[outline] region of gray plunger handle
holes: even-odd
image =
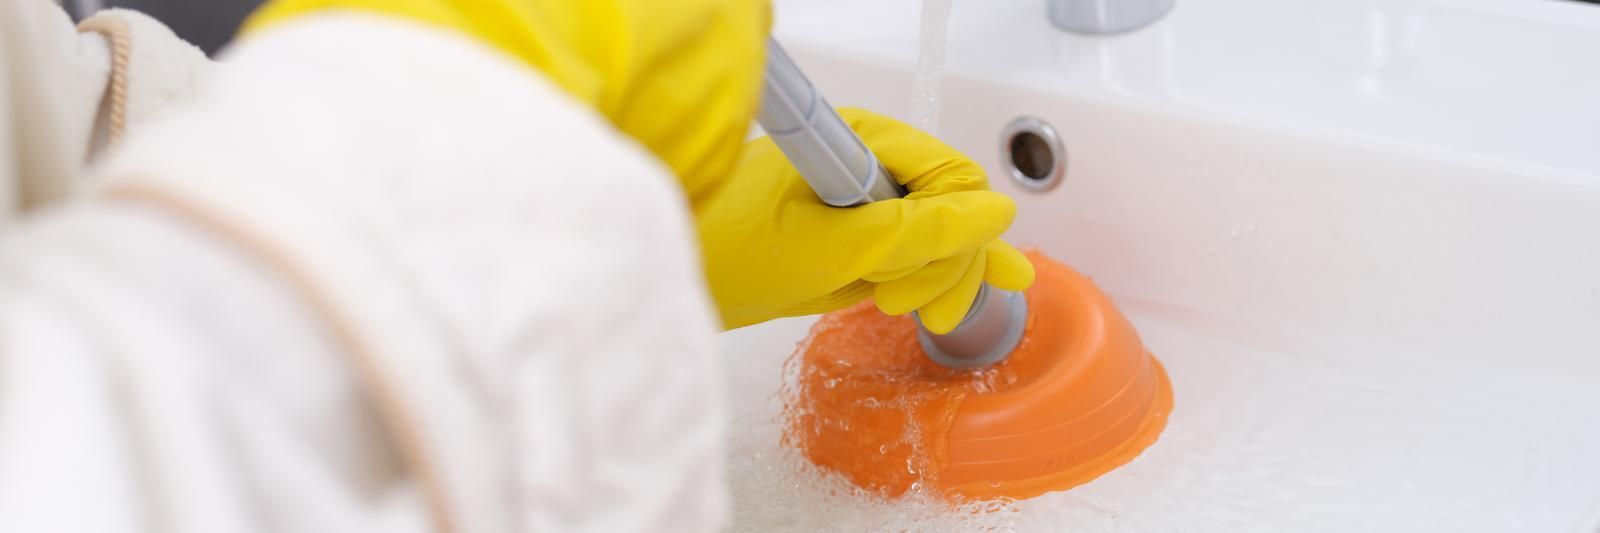
[[[836,207],[848,207],[876,201],[900,198],[905,192],[882,167],[876,157],[822,96],[774,40],[767,40],[767,59],[758,122],[823,201]]]
[[[758,121],[765,131],[824,202],[837,207],[849,207],[871,202],[900,198],[905,194],[863,142],[821,95],[776,42],[769,39]],[[1020,341],[1027,314],[1026,299],[1020,294],[993,288],[986,284],[981,287],[973,305],[961,324],[948,334],[936,335],[919,326],[918,338],[931,359],[947,367],[976,367],[989,365],[1004,359]]]

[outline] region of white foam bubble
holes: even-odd
[[[733,500],[733,531],[768,532],[797,531],[902,531],[906,532],[1011,531],[1019,515],[1013,501],[978,502],[956,507],[918,484],[897,499],[861,490],[839,476],[816,467],[792,450],[781,445],[785,420],[782,414],[784,395],[792,393],[802,370],[779,353],[729,354],[734,404],[728,455],[728,474]],[[781,336],[801,337],[809,320],[798,319],[776,324]],[[909,400],[901,398],[877,398],[883,408]],[[730,333],[727,338],[735,342],[754,331]],[[907,439],[916,434],[917,428],[907,428]],[[918,464],[909,464],[908,469],[918,471]]]
[[[917,485],[901,497],[890,499],[858,489],[840,477],[820,470],[791,451],[778,448],[774,440],[772,447],[763,453],[734,454],[729,465],[734,499],[733,531],[767,532],[780,531],[900,531],[905,532],[1012,531],[1017,515],[1014,505],[1007,501],[983,502],[954,507]]]

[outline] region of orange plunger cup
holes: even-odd
[[[919,481],[953,499],[1009,497],[1026,498],[1083,484],[1133,459],[1156,440],[1172,407],[1171,388],[1162,366],[1144,349],[1134,329],[1089,279],[1035,251],[1028,253],[1038,272],[1037,281],[1026,293],[1029,314],[1022,341],[1004,362],[980,369],[952,369],[934,363],[923,353],[912,318],[883,316],[869,302],[822,317],[790,363],[797,378],[786,397],[787,429],[784,440],[816,465],[843,475],[857,486],[895,497]]]
[[[1088,279],[1036,253],[1030,256],[1039,272],[1033,287],[1023,295],[985,288],[962,324],[947,335],[920,334],[913,318],[883,316],[868,303],[822,317],[797,358],[798,379],[786,400],[791,423],[784,439],[817,465],[839,472],[859,486],[897,496],[920,479],[954,497],[1027,497],[1084,483],[1130,460],[1156,439],[1171,408],[1170,386],[1160,365],[1145,352],[1134,330]],[[900,197],[903,191],[776,43],[770,40],[758,121],[823,201],[842,208]]]

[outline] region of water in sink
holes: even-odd
[[[1564,531],[1582,526],[1560,510],[1588,505],[1586,487],[1595,459],[1572,459],[1598,444],[1593,415],[1573,419],[1574,408],[1584,404],[1593,385],[1580,376],[1555,376],[1537,369],[1508,368],[1434,354],[1395,350],[1350,339],[1320,338],[1151,302],[1119,301],[1150,349],[1159,355],[1170,372],[1177,401],[1163,437],[1134,461],[1086,485],[1023,501],[957,511],[923,493],[890,502],[857,492],[842,480],[821,474],[779,443],[783,362],[813,319],[789,319],[723,335],[734,400],[730,461],[736,531],[1268,531],[1289,527],[1296,531]]]
[[[818,469],[780,442],[785,424],[782,397],[785,383],[795,383],[794,366],[784,364],[815,318],[786,319],[723,334],[722,338],[732,384],[733,416],[729,455],[729,474],[734,503],[733,531],[765,532],[782,531],[903,531],[908,532],[1003,531],[1015,529],[1016,513],[1010,501],[982,502],[954,509],[945,501],[916,484],[904,495],[892,500],[862,491],[836,475]]]

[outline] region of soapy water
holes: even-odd
[[[858,531],[1013,531],[1017,517],[1015,501],[1005,499],[953,502],[933,487],[927,477],[932,459],[921,446],[923,426],[916,417],[903,415],[960,398],[951,398],[970,387],[985,390],[1003,386],[1005,378],[993,370],[950,370],[947,381],[930,381],[914,373],[859,371],[844,357],[819,366],[816,361],[840,350],[861,350],[879,353],[904,352],[906,338],[885,339],[862,334],[876,329],[861,319],[910,320],[906,317],[886,317],[867,302],[852,309],[821,318],[795,352],[783,364],[779,398],[783,404],[782,413],[768,424],[739,428],[741,432],[765,433],[755,438],[737,438],[730,457],[735,492],[734,523],[736,530],[826,531],[846,524]],[[821,468],[802,454],[797,441],[808,438],[836,439],[843,435],[867,435],[876,432],[877,436],[857,444],[869,450],[851,459],[874,463],[870,469],[882,478],[874,480],[851,480],[833,470]],[[821,416],[809,410],[808,394],[850,398],[851,409],[880,413],[895,418],[896,422],[853,428],[846,417]],[[752,443],[780,441],[784,444],[773,449]],[[744,494],[762,494],[760,500],[738,497]],[[907,354],[921,357],[918,350]]]
[[[900,496],[891,498],[855,487],[838,475],[818,468],[787,447],[758,452],[731,454],[730,470],[740,475],[733,476],[734,503],[731,531],[767,532],[782,531],[804,532],[825,531],[894,531],[898,532],[1013,531],[1018,515],[1012,501],[973,502],[954,507],[940,496],[920,486],[915,487]]]
[[[801,450],[811,462],[843,474],[855,485],[892,499],[914,489],[938,485],[937,472],[944,470],[944,458],[925,444],[947,432],[965,396],[1001,388],[1016,381],[1007,367],[949,369],[930,362],[917,344],[915,323],[909,316],[891,317],[880,312],[868,301],[854,307],[823,316],[812,328],[809,336],[785,365],[785,378],[781,394],[788,425],[782,441],[786,448]]]
[[[1594,372],[1559,374],[1533,365],[1499,364],[1375,346],[1364,340],[1322,336],[1148,301],[1125,300],[1122,307],[1138,325],[1145,343],[1160,353],[1175,383],[1182,416],[1173,417],[1160,441],[1133,462],[1084,486],[965,512],[919,487],[893,499],[858,489],[842,477],[820,469],[780,442],[787,423],[781,411],[784,362],[813,322],[808,318],[785,319],[723,334],[733,413],[727,463],[733,503],[732,532],[911,531],[1139,532],[1144,531],[1599,531],[1600,495],[1593,480],[1600,469],[1600,420]],[[1586,528],[1577,524],[1586,512],[1594,512]]]
[[[939,126],[939,103],[943,67],[945,61],[947,29],[952,0],[924,0],[921,15],[918,56],[912,91],[911,108],[912,125],[931,135],[937,135]]]

